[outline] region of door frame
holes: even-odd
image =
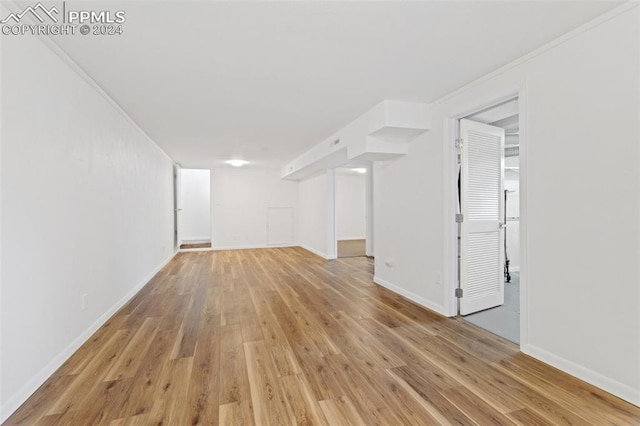
[[[173,201],[174,235],[174,250],[175,252],[179,251],[182,243],[181,236],[181,223],[182,217],[181,213],[182,209],[182,188],[181,175],[182,167],[177,163],[173,163]]]
[[[520,239],[520,349],[527,347],[529,342],[528,289],[528,269],[527,182],[527,88],[525,83],[518,87],[498,95],[474,102],[468,102],[466,106],[456,108],[450,113],[445,115],[444,138],[444,192],[445,196],[444,217],[444,247],[445,295],[444,302],[447,316],[459,316],[459,301],[455,294],[459,284],[458,257],[459,253],[458,242],[458,225],[455,219],[458,202],[458,157],[459,151],[454,145],[459,136],[459,120],[481,111],[518,97],[520,178],[519,183]]]

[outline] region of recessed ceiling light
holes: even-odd
[[[234,167],[241,167],[249,163],[248,161],[237,159],[232,159],[234,160],[229,160],[225,162],[228,164],[229,164]]]
[[[362,174],[365,174],[366,172],[366,168],[353,168],[352,170],[355,172]]]

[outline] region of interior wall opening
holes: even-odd
[[[504,140],[499,157],[491,154],[481,147],[466,146],[467,161],[462,153],[459,157],[460,180],[464,179],[466,174],[466,185],[459,185],[459,193],[460,207],[464,206],[465,196],[467,202],[467,217],[462,217],[458,230],[459,275],[461,289],[466,278],[466,288],[461,294],[461,298],[474,296],[487,288],[495,276],[496,266],[503,272],[500,274],[502,295],[499,303],[480,305],[471,312],[460,312],[464,319],[515,343],[520,343],[520,171],[519,134],[520,130],[518,100],[516,98],[468,116],[464,119],[502,130]],[[491,243],[483,242],[473,234],[473,209],[468,207],[470,202],[475,202],[480,209],[486,208],[499,209],[499,239],[493,242],[500,244],[499,251],[492,252]],[[499,173],[501,182],[499,191],[490,183]],[[473,137],[469,137],[462,144],[483,143],[475,141]],[[467,238],[466,249],[462,247],[465,243],[464,231]],[[476,172],[469,172],[475,163]],[[498,195],[500,205],[495,205]],[[485,221],[484,227],[491,222]],[[479,219],[475,223],[483,222]]]
[[[181,169],[180,174],[180,190],[181,194],[180,199],[181,203],[178,207],[180,245],[180,249],[204,249],[211,248],[211,185],[210,170],[206,169]]]
[[[367,169],[364,165],[363,166],[345,167],[335,169],[335,217],[336,251],[338,258],[366,256],[367,254]]]

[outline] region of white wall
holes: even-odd
[[[36,37],[18,36],[2,38],[1,121],[2,152],[0,174],[2,202],[1,267],[1,401],[0,418],[5,419],[98,327],[173,255],[172,162],[109,102]],[[82,294],[87,294],[86,310],[81,309]]]
[[[442,186],[443,172],[441,147],[436,142],[430,143],[428,135],[423,135],[411,143],[409,154],[394,161],[374,163],[373,186],[375,257],[375,281],[380,283],[438,312],[444,313],[443,265],[444,259],[443,242],[444,244],[443,211],[444,198]],[[434,159],[439,156],[440,162]]]
[[[182,202],[181,223],[182,227],[181,232],[182,241],[209,241],[211,237],[211,187],[210,170],[181,169],[181,192]]]
[[[366,175],[356,175],[336,174],[336,218],[336,235],[338,240],[359,239],[366,239]]]
[[[640,271],[637,265],[640,251],[639,78],[638,4],[621,12],[617,11],[586,30],[579,30],[548,49],[542,50],[495,73],[432,105],[432,130],[411,143],[409,155],[392,162],[375,165],[375,196],[376,280],[410,296],[443,313],[453,315],[455,225],[453,221],[455,201],[453,134],[453,117],[469,113],[493,101],[521,91],[521,177],[527,195],[521,194],[521,229],[524,246],[522,272],[526,304],[521,307],[524,329],[522,350],[628,400],[640,405]]]
[[[212,218],[212,245],[214,249],[267,247],[267,208],[272,207],[290,207],[294,211],[292,227],[295,229],[298,199],[297,182],[281,180],[279,172],[275,170],[217,168],[211,170]]]

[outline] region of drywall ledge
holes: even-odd
[[[281,171],[281,177],[285,179],[298,180],[310,177],[326,169],[338,167],[349,162],[358,161],[381,161],[393,159],[408,153],[409,142],[430,129],[430,117],[428,105],[420,103],[385,100],[319,144],[290,162]]]

